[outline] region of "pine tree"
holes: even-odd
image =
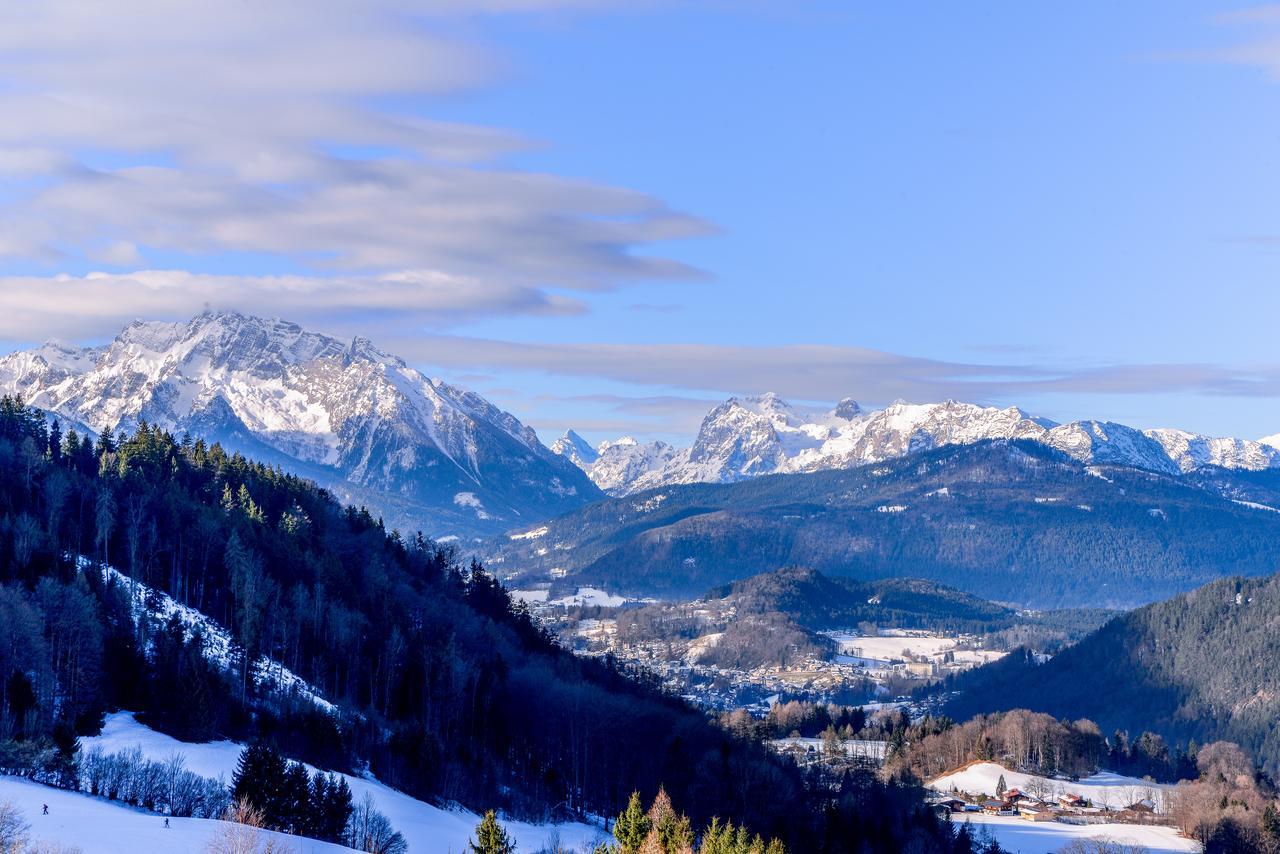
[[[335,775],[316,772],[311,782],[309,835],[322,840],[337,842],[341,840],[353,808],[351,791],[344,778],[340,778]]]
[[[63,440],[61,428],[58,421],[54,419],[50,427],[49,434],[49,454],[50,460],[55,466],[62,464],[63,448]]]
[[[516,847],[498,821],[494,810],[488,810],[476,830],[477,842],[469,842],[469,853],[474,854],[514,854]]]
[[[619,815],[614,828],[614,835],[622,848],[624,854],[637,854],[651,828],[650,819],[642,807],[639,792],[633,792],[630,797],[627,808]]]
[[[995,794],[997,799],[1003,798],[1007,790],[1007,786],[1005,778],[1003,774],[1001,774],[996,785]]]
[[[311,788],[310,779],[305,767],[300,762],[289,762],[284,777],[279,806],[281,827],[289,832],[297,834],[307,833],[312,830],[311,824],[312,816],[310,800]]]
[[[257,742],[245,748],[240,757],[232,779],[232,795],[234,800],[245,802],[261,812],[268,827],[279,829],[286,827],[289,818],[281,808],[286,784],[287,764],[283,756],[274,748],[263,742]]]

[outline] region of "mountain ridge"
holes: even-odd
[[[388,516],[389,524],[438,536],[475,536],[569,510],[600,495],[578,467],[544,447],[531,428],[474,393],[425,376],[361,336],[346,342],[282,320],[208,310],[185,323],[134,321],[108,344],[80,349],[54,343],[0,357],[0,389],[92,433],[133,429],[143,422],[177,433],[186,431],[308,476],[347,499],[366,503]]]
[[[673,485],[608,499],[486,543],[489,562],[509,577],[541,576],[560,585],[589,585],[626,595],[668,598],[699,595],[706,589],[780,566],[805,565],[826,574],[868,581],[888,577],[918,576],[987,599],[1037,608],[1080,607],[1133,607],[1230,574],[1258,574],[1280,570],[1280,469],[1237,471],[1211,467],[1181,476],[1110,464],[1087,465],[1044,445],[1026,440],[988,440],[968,445],[950,445],[851,469],[768,475],[727,484],[702,483]]]
[[[880,411],[866,411],[850,398],[825,411],[794,407],[771,392],[759,396],[731,398],[713,408],[704,418],[694,442],[688,448],[674,449],[664,443],[640,443],[631,438],[601,444],[595,461],[579,453],[574,460],[602,490],[614,495],[627,495],[662,486],[697,482],[730,483],[766,474],[795,473],[851,468],[937,447],[993,439],[1030,439],[1065,453],[1081,462],[1122,464],[1169,474],[1186,473],[1207,465],[1254,470],[1280,467],[1280,436],[1258,441],[1214,437],[1168,428],[1141,430],[1114,422],[1087,420],[1061,424],[1034,416],[1017,407],[985,407],[953,400],[922,404],[894,403]]]

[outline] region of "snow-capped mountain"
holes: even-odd
[[[346,341],[307,331],[291,323],[228,312],[206,312],[186,323],[135,322],[104,346],[80,349],[52,344],[0,358],[0,392],[21,395],[27,402],[95,432],[134,428],[142,421],[176,432],[185,431],[313,478],[346,499],[365,503],[386,516],[388,525],[437,535],[472,535],[535,521],[597,498],[599,492],[575,465],[544,447],[533,430],[478,395],[425,376],[362,338]]]
[[[997,408],[952,401],[929,404],[896,403],[878,411],[865,411],[848,398],[829,411],[795,408],[772,393],[756,397],[732,398],[710,410],[690,448],[675,450],[662,443],[641,444],[630,438],[601,445],[597,462],[578,462],[600,488],[614,494],[627,494],[668,484],[736,481],[765,474],[804,472],[854,467],[944,445],[965,444],[987,439],[1025,439],[1040,442],[1085,462],[1123,464],[1171,474],[1187,472],[1206,465],[1253,470],[1280,466],[1280,442],[1214,438],[1168,429],[1142,431],[1112,422],[1083,421],[1060,424],[1032,416],[1017,407]],[[607,450],[625,446],[626,465],[605,461]]]
[[[576,465],[584,469],[596,462],[599,458],[599,453],[584,439],[573,430],[568,430],[554,443],[550,447],[552,452],[567,458]]]
[[[1280,434],[1270,435],[1259,440],[1259,443],[1273,448],[1280,449]]]
[[[663,442],[639,443],[634,437],[626,436],[615,441],[602,443],[597,449],[598,459],[587,470],[592,480],[603,490],[626,490],[627,485],[639,482],[672,464],[677,454],[675,449]]]

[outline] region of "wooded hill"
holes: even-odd
[[[1238,743],[1272,775],[1280,774],[1280,731],[1274,725],[1280,711],[1280,576],[1222,579],[1185,594],[1121,615],[1042,665],[1032,656],[1021,652],[948,681],[940,690],[960,692],[943,706],[947,714],[959,720],[980,713],[1019,708],[1045,712],[1062,719],[1089,718],[1107,732],[1152,730],[1172,744],[1224,740]]]
[[[699,826],[717,814],[804,851],[898,850],[912,838],[932,851],[950,845],[949,832],[922,809],[918,791],[866,781],[842,793],[806,788],[799,772],[759,747],[737,741],[684,704],[601,662],[576,658],[558,647],[479,565],[461,566],[451,551],[422,538],[388,531],[366,511],[341,505],[309,483],[188,437],[180,439],[142,425],[132,436],[88,439],[50,427],[43,414],[5,398],[0,403],[0,759],[10,771],[48,761],[73,774],[77,735],[95,732],[109,708],[137,709],[148,724],[190,741],[219,737],[273,741],[286,753],[334,770],[367,767],[383,781],[416,796],[457,801],[477,809],[500,807],[534,818],[559,810],[615,815],[637,789],[648,796],[663,783]],[[134,622],[125,584],[107,583],[93,565],[83,569],[78,554],[113,565],[126,575],[203,612],[231,631],[235,643],[230,660],[216,662],[178,620]],[[286,665],[339,707],[337,713],[254,684],[247,667],[261,653]]]
[[[907,578],[861,582],[850,578],[830,577],[811,568],[791,567],[755,576],[710,590],[704,598],[710,600],[730,600],[739,613],[781,613],[804,627],[815,630],[854,628],[862,621],[884,626],[952,631],[984,632],[1013,625],[1017,614],[1011,609],[929,581]]]
[[[989,600],[1031,607],[1129,607],[1176,594],[1225,575],[1270,573],[1280,569],[1280,513],[1242,503],[1264,504],[1280,492],[1280,470],[1257,472],[1206,471],[1180,477],[1119,466],[1086,466],[1044,446],[1028,442],[990,441],[967,446],[951,446],[849,470],[769,476],[738,483],[671,486],[594,504],[537,526],[540,536],[494,540],[488,548],[500,573],[548,580],[552,568],[566,571],[559,586],[596,585],[621,594],[689,599],[708,589],[782,566],[809,566],[827,575],[868,581],[888,577],[921,577]]]

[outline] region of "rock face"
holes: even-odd
[[[1177,430],[1139,430],[1112,422],[1083,421],[1060,424],[1032,416],[1017,407],[995,408],[954,401],[926,404],[897,403],[869,413],[847,398],[830,411],[797,409],[771,393],[757,397],[732,398],[710,410],[690,448],[676,450],[663,443],[640,444],[630,437],[600,446],[600,458],[592,462],[579,452],[575,460],[599,487],[612,494],[623,495],[665,485],[701,482],[728,483],[761,475],[852,468],[946,445],[967,444],[986,439],[1028,439],[1048,445],[1084,462],[1122,464],[1170,474],[1185,473],[1206,465],[1255,470],[1280,466],[1280,437],[1259,441],[1212,438]],[[625,446],[626,452],[613,450],[614,459],[606,463],[607,450]]]
[[[475,536],[548,517],[600,497],[598,491],[580,469],[542,445],[533,430],[474,393],[428,378],[360,337],[348,342],[305,330],[294,324],[231,313],[205,313],[186,323],[135,322],[104,347],[76,349],[54,344],[0,358],[0,393],[15,394],[79,427],[93,431],[132,430],[141,420],[177,433],[186,432],[313,478],[346,499],[366,504],[385,515],[388,525],[435,536]]]

